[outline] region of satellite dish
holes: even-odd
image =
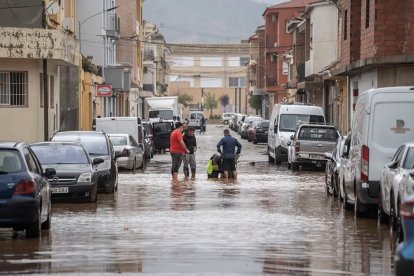
[[[48,15],[53,15],[57,14],[60,8],[58,2],[55,1],[53,2],[49,5],[48,6],[46,10]]]

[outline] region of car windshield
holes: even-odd
[[[173,118],[173,111],[171,110],[152,110],[150,111],[149,112],[149,118],[158,118],[166,120],[172,120]]]
[[[60,134],[62,135],[57,135],[53,137],[52,141],[61,141],[80,142],[86,149],[90,155],[109,155],[108,146],[107,147],[107,142],[104,135],[89,135],[67,134]]]
[[[88,164],[89,160],[84,150],[81,146],[59,145],[46,145],[42,146],[36,146],[32,147],[32,148],[41,164],[43,165],[54,164]]]
[[[114,147],[115,146],[122,146],[127,145],[127,137],[125,136],[118,136],[110,135],[109,138],[110,140]]]
[[[280,120],[279,129],[281,131],[288,131],[295,132],[298,126],[305,123],[324,123],[324,118],[325,117],[316,115],[296,114],[284,114],[280,116]]]
[[[333,128],[325,128],[308,126],[304,126],[300,128],[298,136],[299,139],[310,140],[320,140],[337,141],[338,137],[338,135],[337,131]]]
[[[18,173],[23,172],[25,167],[23,163],[19,153],[17,150],[5,149],[0,149],[0,174]]]
[[[154,129],[156,133],[169,132],[172,130],[171,124],[169,123],[155,123],[154,125]]]
[[[269,128],[269,121],[263,121],[260,123],[260,127],[263,128]]]
[[[414,167],[414,147],[410,147],[408,150],[404,164],[404,166],[402,166],[406,169],[413,169]]]

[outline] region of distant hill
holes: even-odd
[[[168,43],[236,43],[243,39],[247,39],[253,34],[257,27],[264,24],[262,13],[269,4],[261,3],[251,0],[145,0],[143,9],[144,19],[152,22],[157,25]]]

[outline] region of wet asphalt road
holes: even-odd
[[[295,172],[288,171],[285,166],[268,166],[265,145],[254,145],[238,138],[244,146],[238,167],[239,180],[227,183],[220,180],[207,180],[206,171],[207,160],[215,152],[215,146],[222,134],[223,126],[209,126],[205,135],[197,134],[199,149],[197,153],[198,176],[195,181],[184,181],[182,173],[180,183],[172,185],[170,173],[170,158],[168,154],[156,155],[145,171],[134,174],[124,171],[120,174],[118,192],[113,195],[99,195],[98,204],[79,204],[61,203],[53,205],[53,219],[51,233],[43,232],[41,240],[26,240],[22,232],[13,237],[12,230],[0,229],[0,273],[57,273],[94,274],[127,272],[132,273],[141,272],[151,274],[234,274],[257,275],[263,274],[324,275],[344,274],[361,275],[393,275],[394,240],[387,226],[378,226],[375,219],[355,219],[352,213],[343,211],[341,202],[325,195],[324,172],[311,170]]]

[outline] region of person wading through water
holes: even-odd
[[[194,130],[193,128],[189,128],[185,134],[183,139],[185,144],[187,148],[190,152],[185,155],[184,164],[184,172],[186,179],[189,177],[189,168],[188,168],[190,165],[191,173],[191,179],[195,179],[196,170],[196,166],[195,153],[197,149],[197,145],[196,138],[194,135]]]
[[[185,155],[186,154],[191,152],[187,149],[187,148],[184,142],[182,133],[183,129],[183,126],[181,122],[176,122],[175,126],[175,130],[171,133],[170,140],[170,152],[172,159],[172,166],[171,170],[173,182],[178,180],[178,172],[182,162]]]
[[[228,129],[224,129],[224,136],[217,145],[217,152],[221,153],[222,159],[222,167],[224,178],[227,179],[229,178],[229,172],[232,172],[232,177],[237,180],[237,174],[235,165],[235,161],[236,155],[240,155],[242,147],[236,138],[232,137]],[[236,150],[237,147],[237,152]]]

